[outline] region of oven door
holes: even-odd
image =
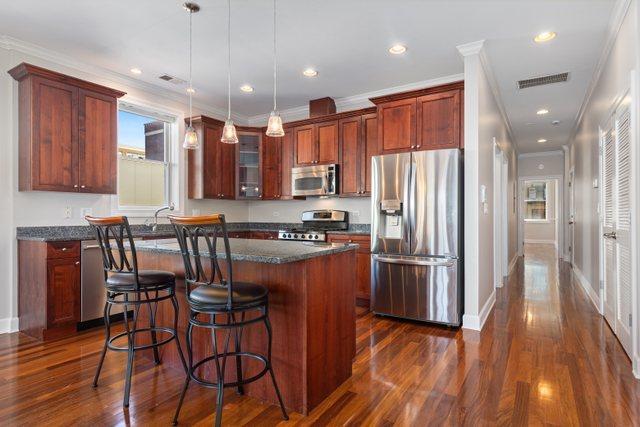
[[[292,169],[292,196],[315,196],[336,195],[336,186],[335,165],[320,165],[318,166],[301,167]]]

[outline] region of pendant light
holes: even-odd
[[[223,129],[221,140],[222,143],[234,144],[238,143],[238,138],[235,126],[231,118],[231,2],[228,0],[228,116]]]
[[[274,82],[273,95],[273,110],[270,115],[266,132],[266,135],[272,137],[280,137],[284,136],[284,132],[282,120],[277,110],[276,96],[277,84],[277,66],[276,43],[276,0],[274,0],[273,3],[273,78]]]
[[[187,90],[189,97],[189,124],[186,130],[183,144],[183,148],[192,150],[199,148],[199,143],[197,134],[192,124],[192,119],[193,115],[192,110],[192,95],[194,91],[192,84],[192,15],[200,10],[200,7],[195,3],[186,2],[183,6],[185,10],[189,12],[189,86]]]

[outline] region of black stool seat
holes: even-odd
[[[228,300],[228,287],[221,285],[213,284],[211,285],[202,285],[192,290],[189,296],[189,302],[198,305],[200,309],[208,305],[219,307],[227,304]],[[268,291],[266,287],[258,284],[234,281],[232,291],[232,299],[234,307],[243,306],[249,306],[262,301],[267,297]]]
[[[167,271],[149,270],[138,270],[138,285],[146,290],[165,287],[166,286],[173,286],[175,282],[175,274]],[[128,272],[118,272],[116,273],[110,274],[106,280],[106,285],[108,289],[116,291],[130,291],[135,290],[136,284],[136,275]]]

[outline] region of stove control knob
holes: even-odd
[[[315,235],[314,238],[317,239],[318,239],[318,235]]]
[[[296,234],[293,235],[294,238],[298,238],[298,235]]]
[[[303,234],[299,237],[301,237],[301,239],[305,239],[307,237]]]
[[[289,233],[288,235],[287,233],[287,238],[291,239],[292,237],[293,236]]]

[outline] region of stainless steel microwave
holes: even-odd
[[[318,165],[292,168],[292,196],[329,196],[337,194],[337,166],[334,164]]]

